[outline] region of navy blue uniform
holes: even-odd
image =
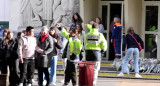
[[[112,28],[112,35],[111,39],[113,40],[113,44],[116,58],[121,58],[121,37],[122,25],[119,23],[115,23],[113,27]]]

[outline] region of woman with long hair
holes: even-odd
[[[1,47],[3,51],[2,52],[2,58],[3,56],[2,61],[2,74],[7,74],[8,70],[7,72],[7,66],[9,66],[10,75],[9,76],[10,86],[14,86],[18,85],[19,81],[19,77],[17,71],[18,73],[17,69],[18,69],[16,65],[18,57],[16,50],[17,48],[15,46],[15,41],[13,37],[13,33],[11,32],[7,32],[7,33],[6,37],[2,43]]]
[[[5,30],[4,28],[3,35],[3,41],[6,37],[8,32],[10,32],[10,30],[11,29],[7,28]]]
[[[83,28],[81,24],[78,24],[77,23],[76,28],[78,31],[79,36],[80,36],[81,43],[84,47],[85,35],[85,30],[84,32]],[[80,60],[82,60],[85,54],[85,51],[83,46],[80,54]]]
[[[139,42],[143,49],[144,47],[143,42],[141,38],[140,39],[139,35],[137,35],[134,31],[133,27],[129,27],[128,32],[127,36],[126,34],[124,41],[123,42],[122,50],[124,54],[125,52],[126,44],[127,46],[127,51],[122,65],[122,69],[120,73],[119,72],[118,76],[124,76],[124,74],[122,74],[128,72],[127,69],[127,65],[133,53],[134,63],[135,71],[134,69],[135,72],[135,77],[137,77],[138,78],[143,76],[139,75],[139,63],[138,65],[139,59],[139,51],[140,53],[138,44]]]
[[[74,13],[76,14],[73,14],[72,19],[72,24],[69,31],[73,30],[74,29],[75,29],[77,24],[82,24],[83,22],[83,21],[79,14],[78,13]]]
[[[50,79],[51,85],[56,86],[56,73],[57,61],[58,51],[57,50],[62,48],[62,44],[61,37],[60,37],[58,33],[57,35],[56,28],[57,27],[51,27],[49,33],[52,37],[53,39],[53,49],[52,54],[53,54],[51,63],[50,74]]]

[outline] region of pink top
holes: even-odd
[[[17,52],[20,59],[23,58],[30,59],[34,59],[35,57],[35,51],[40,52],[38,53],[43,53],[43,50],[38,47],[37,45],[36,38],[31,36],[25,36],[20,39],[19,40],[18,44],[18,48]]]

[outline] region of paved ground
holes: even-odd
[[[160,86],[160,81],[158,80],[147,80],[133,79],[127,79],[113,78],[99,78],[98,81],[97,86]],[[63,76],[57,76],[57,79],[56,86],[62,86],[63,82],[62,84],[61,81],[63,78]],[[37,76],[35,76],[34,79],[35,79],[35,83],[32,84],[35,86],[39,85],[37,83]],[[68,86],[72,86],[71,82]]]

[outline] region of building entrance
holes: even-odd
[[[143,21],[145,22],[142,22],[143,32],[143,37],[144,39],[142,40],[146,40],[143,42],[145,43],[144,56],[145,58],[149,58],[160,59],[160,52],[159,54],[160,48],[160,29],[159,31],[160,27],[159,29],[160,25],[160,16],[159,18],[160,10],[160,1],[154,1],[150,2],[148,1],[144,1],[143,4]]]
[[[121,19],[121,23],[123,27],[123,1],[101,1],[98,3],[100,3],[99,7],[100,11],[99,9],[99,15],[102,19],[102,24],[103,24],[105,29],[103,35],[104,33],[105,38],[107,39],[108,45],[108,49],[105,55],[104,54],[104,58],[110,60],[110,61],[114,60],[115,57],[113,45],[110,40],[111,40],[112,32],[112,28],[114,24],[113,19],[115,17],[119,17]]]

